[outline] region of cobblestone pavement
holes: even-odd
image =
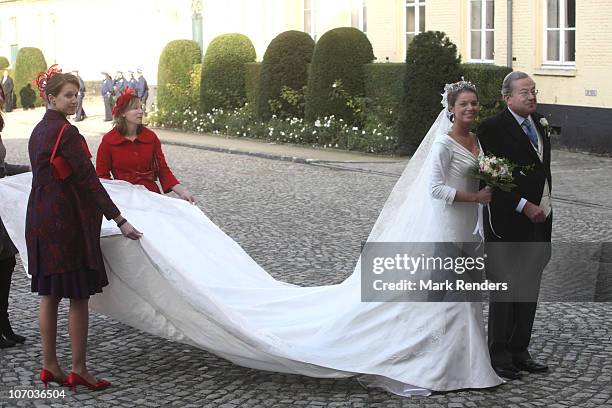
[[[66,390],[66,398],[7,400],[8,390],[43,389],[37,378],[40,367],[40,350],[37,326],[37,297],[28,291],[28,283],[20,264],[14,276],[10,310],[15,330],[29,337],[26,345],[0,351],[1,406],[158,407],[432,407],[583,407],[612,406],[612,303],[542,303],[538,308],[531,349],[538,358],[547,361],[551,369],[548,374],[532,374],[489,390],[467,390],[437,394],[429,397],[400,398],[381,391],[363,389],[355,379],[329,380],[260,371],[239,367],[202,350],[151,336],[97,314],[91,317],[89,364],[91,369],[115,383],[109,390],[95,393],[80,389],[78,395]],[[244,247],[249,254],[276,278],[300,285],[336,284],[351,273],[360,248],[405,163],[323,163],[308,165],[166,145],[164,149],[175,174],[197,195],[200,206],[214,222]],[[554,241],[612,241],[612,159],[562,152],[554,152],[555,212]],[[61,311],[58,351],[64,367],[69,368],[69,345],[65,304]],[[9,159],[14,162],[26,162],[26,139],[6,140]],[[91,138],[90,147],[94,152],[99,139]]]

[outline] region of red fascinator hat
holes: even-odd
[[[115,105],[112,110],[112,115],[115,117],[119,115],[125,108],[128,104],[131,99],[137,97],[133,89],[129,87],[122,91],[120,95],[117,99]]]
[[[46,88],[48,80],[55,74],[61,74],[62,70],[58,68],[58,64],[54,64],[45,72],[39,72],[36,78],[32,81],[34,85],[36,85],[39,90],[40,96],[44,99],[46,95]]]

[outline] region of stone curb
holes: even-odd
[[[231,148],[192,143],[180,142],[168,140],[164,138],[159,138],[163,143],[169,145],[199,149],[222,153],[242,155],[250,156],[274,160],[286,161],[303,164],[310,164],[318,162],[321,162],[321,160],[293,156],[289,156],[262,152],[254,152]]]

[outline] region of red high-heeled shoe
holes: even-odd
[[[73,372],[69,372],[67,379],[67,384],[76,392],[76,385],[84,385],[89,389],[94,391],[98,391],[107,388],[111,386],[111,382],[101,379],[100,379],[94,384],[87,382],[84,378]]]
[[[41,372],[40,373],[40,378],[43,383],[44,383],[46,389],[48,386],[48,382],[52,382],[56,383],[61,386],[66,386],[68,385],[67,381],[61,382],[55,378],[54,374],[50,371],[44,368],[43,368]]]

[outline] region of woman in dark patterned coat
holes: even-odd
[[[13,272],[16,264],[16,260],[15,256],[17,251],[14,245],[5,229],[1,219],[0,220],[0,349],[4,348],[11,347],[18,343],[24,343],[26,338],[14,333],[9,320],[8,307],[9,295]],[[29,166],[23,166],[5,163],[6,151],[0,135],[0,178],[30,171]],[[0,88],[0,112],[5,99],[1,86]],[[0,113],[0,133],[4,127],[4,120]]]
[[[33,130],[29,143],[29,152],[33,176],[26,218],[26,237],[29,271],[32,276],[31,289],[41,296],[39,320],[43,355],[43,368],[40,379],[45,383],[52,381],[73,386],[80,385],[96,390],[108,387],[110,383],[104,380],[98,380],[89,373],[86,366],[86,352],[88,328],[88,300],[91,295],[102,292],[102,288],[108,284],[100,247],[100,229],[103,214],[107,219],[114,219],[124,236],[137,240],[142,234],[123,218],[96,175],[85,139],[74,126],[68,125],[62,135],[57,154],[67,161],[72,171],[70,175],[63,180],[56,176],[50,162],[53,149],[63,125],[68,123],[66,116],[76,113],[79,81],[73,74],[63,74],[52,66],[48,72],[40,74],[37,80],[41,95],[47,101],[47,110],[43,118]],[[62,298],[70,298],[69,322],[72,356],[72,372],[67,376],[61,368],[56,355],[57,313],[59,303]]]

